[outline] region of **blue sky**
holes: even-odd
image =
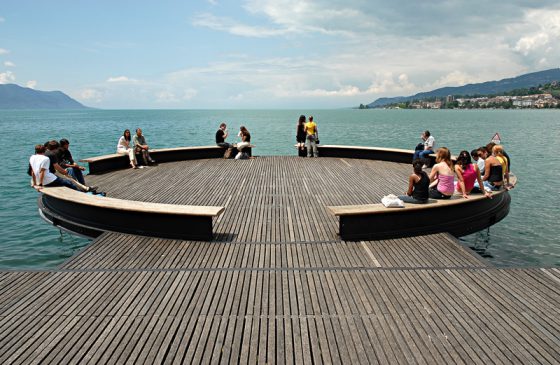
[[[107,108],[337,108],[367,103],[383,96],[407,95],[440,87],[499,79],[560,66],[560,2],[546,0],[537,2],[522,0],[504,2],[441,0],[427,2],[362,0],[348,1],[337,0],[157,1],[40,1],[36,0],[16,1],[0,0],[0,83],[14,83],[42,90],[60,90],[89,106]]]

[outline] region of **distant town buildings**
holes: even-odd
[[[436,96],[432,96],[421,99],[398,102],[382,106],[382,108],[391,109],[473,109],[484,108],[507,109],[513,108],[517,109],[526,108],[534,108],[538,109],[553,108],[560,108],[560,81],[552,81],[552,82],[534,87],[515,89],[505,93],[505,95],[482,95],[470,96],[448,95],[444,97]],[[360,104],[359,109],[369,109],[369,105]]]
[[[466,98],[458,98],[457,100],[459,108],[472,107],[479,107],[483,108],[494,107],[502,107],[509,104],[513,107],[520,108],[557,108],[560,104],[560,100],[553,97],[552,94],[534,94],[536,95],[516,96],[500,96],[488,97]]]
[[[451,95],[441,99],[419,100],[384,106],[385,108],[398,109],[453,109],[500,108],[504,109],[515,108],[535,108],[539,109],[548,108],[560,108],[560,99],[549,93],[518,96],[490,96],[468,97],[455,97]],[[364,108],[362,105],[360,108]]]
[[[441,109],[443,104],[443,102],[438,100],[439,101],[425,101],[417,102],[410,104],[410,108],[415,109]]]

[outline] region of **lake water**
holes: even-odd
[[[463,149],[470,150],[486,143],[497,130],[512,160],[512,170],[518,177],[518,186],[511,192],[512,200],[510,215],[487,231],[461,238],[496,265],[503,266],[519,265],[560,266],[560,243],[557,223],[560,219],[557,186],[560,155],[557,151],[560,137],[560,112],[556,110],[278,110],[88,110],[83,111],[0,111],[0,127],[5,140],[2,150],[0,189],[0,269],[43,269],[54,268],[90,242],[62,232],[42,221],[38,215],[37,202],[38,195],[29,185],[29,178],[26,173],[29,156],[33,153],[34,145],[52,139],[68,138],[71,143],[71,151],[76,159],[115,152],[117,141],[124,129],[142,128],[149,144],[154,148],[183,146],[214,145],[214,132],[221,121],[227,121],[229,131],[237,131],[240,125],[245,125],[252,132],[252,141],[258,145],[258,155],[289,155],[294,153],[295,124],[300,114],[313,115],[318,123],[321,144],[373,146],[411,149],[418,143],[421,130],[429,129],[435,137],[438,146],[448,146],[454,154]]]

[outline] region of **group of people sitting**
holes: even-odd
[[[245,126],[241,126],[239,131],[237,135],[241,140],[239,143],[231,144],[225,141],[229,134],[226,123],[221,123],[217,131],[215,136],[216,144],[221,147],[226,149],[224,154],[224,158],[230,158],[231,154],[232,154],[234,149],[237,149],[237,154],[235,155],[235,159],[250,159],[254,158],[251,153],[251,149],[249,148],[251,145],[251,134]]]
[[[117,148],[117,153],[119,154],[128,155],[131,168],[136,169],[156,164],[156,161],[152,159],[149,153],[149,147],[143,134],[141,128],[137,128],[133,137],[131,137],[131,133],[129,129],[126,129],[118,141]],[[141,154],[144,165],[139,167],[136,156],[137,153]]]
[[[488,198],[492,197],[491,192],[511,188],[509,177],[510,160],[502,146],[494,143],[489,144],[469,152],[463,149],[459,154],[454,165],[451,157],[451,153],[447,147],[440,147],[436,154],[436,163],[432,168],[429,175],[422,169],[427,167],[424,159],[416,156],[422,156],[421,152],[414,155],[413,166],[413,172],[409,177],[409,183],[407,193],[398,197],[406,203],[421,204],[428,202],[430,198],[435,199],[449,199],[457,192],[467,199],[470,193],[476,192],[481,193]]]
[[[427,162],[430,154],[434,153],[435,145],[435,138],[426,130],[421,135],[423,142],[417,146],[413,158],[413,172],[409,177],[408,189],[405,195],[398,196],[406,203],[423,204],[431,199],[450,199],[456,192],[467,198],[472,192],[480,192],[490,199],[492,191],[512,188],[509,181],[510,159],[502,146],[492,143],[469,152],[464,150],[460,152],[454,165],[449,149],[445,147],[437,148],[436,161],[429,174],[422,170],[427,167]],[[97,192],[97,187],[87,186],[82,172],[86,169],[75,162],[69,149],[70,142],[66,139],[48,141],[42,145],[35,145],[35,154],[30,157],[28,174],[32,177],[33,187],[39,190],[43,187],[65,186],[75,190],[97,194],[106,194]],[[137,128],[134,137],[127,128],[117,143],[117,153],[129,156],[131,169],[143,168],[137,164],[136,153],[141,154],[145,166],[156,164],[149,154],[149,148],[141,129]],[[229,134],[226,123],[221,123],[215,137],[217,145],[226,149],[224,157],[229,158],[233,150],[237,150],[236,159],[253,158],[250,153],[251,135],[245,126],[241,126],[238,136],[242,140],[234,145],[225,141]],[[311,115],[306,122],[306,116],[301,115],[297,123],[296,136],[298,149],[307,148],[307,157],[317,157],[318,131],[317,125]]]
[[[32,185],[35,189],[40,190],[44,187],[51,187],[64,186],[76,190],[84,192],[89,192],[94,194],[105,195],[105,193],[97,191],[97,187],[93,186],[87,186],[82,172],[86,169],[75,162],[69,149],[70,142],[66,139],[62,139],[59,141],[54,140],[48,141],[44,144],[39,144],[35,146],[35,154],[30,157],[28,172],[32,179]]]
[[[83,174],[85,167],[79,165],[75,162],[69,149],[70,142],[66,139],[62,139],[59,141],[54,140],[49,141],[42,145],[35,145],[35,154],[30,157],[29,164],[28,173],[32,178],[32,186],[38,190],[44,187],[51,187],[64,186],[76,190],[105,196],[105,192],[98,192],[97,187],[87,186]],[[151,158],[148,145],[141,129],[137,128],[134,136],[131,136],[130,130],[126,129],[120,138],[117,145],[117,153],[128,155],[130,162],[130,166],[135,169],[150,165],[157,163]],[[144,166],[139,166],[136,157],[136,153],[141,154],[144,164]]]
[[[309,116],[307,123],[306,120],[306,116],[302,114],[299,118],[296,129],[296,134],[297,148],[301,151],[303,151],[305,147],[307,150],[307,157],[318,157],[318,150],[317,146],[319,143],[319,138],[317,125],[314,120],[313,116]]]

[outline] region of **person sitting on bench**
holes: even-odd
[[[429,155],[434,153],[435,143],[435,139],[428,130],[427,130],[422,133],[421,137],[423,141],[423,149],[419,150],[415,150],[413,157],[413,161],[419,158],[423,160],[424,164],[423,168],[428,168],[427,164],[428,160],[427,159]]]
[[[216,145],[220,147],[225,148],[226,150],[224,154],[224,158],[229,158],[231,154],[233,147],[233,145],[229,143],[225,142],[225,140],[228,136],[229,134],[227,130],[227,126],[226,123],[221,123],[218,130],[215,135]]]
[[[229,134],[227,130],[227,126],[226,123],[221,123],[215,137],[217,145],[223,148],[229,148],[233,146],[229,143],[225,142],[225,140],[228,136]]]
[[[75,190],[79,190],[71,181],[60,178],[50,171],[51,160],[45,154],[47,148],[43,145],[35,145],[35,154],[30,157],[29,164],[31,169],[32,185],[38,191],[45,187],[51,187],[64,186]]]
[[[68,180],[74,186],[79,190],[83,192],[90,192],[94,193],[97,191],[97,187],[93,186],[92,187],[82,184],[73,178],[67,170],[60,165],[61,159],[61,153],[59,141],[52,140],[45,143],[46,150],[44,154],[50,161],[49,167],[49,171],[53,174],[57,175],[63,180]]]
[[[237,144],[238,153],[235,158],[236,159],[249,158],[249,153],[242,151],[246,148],[250,146],[251,137],[250,133],[245,126],[241,126],[238,135],[241,139],[241,142]]]
[[[82,172],[86,169],[75,162],[69,149],[70,142],[66,139],[62,138],[59,143],[60,144],[59,151],[59,162],[60,166],[66,170],[73,179],[77,180],[80,184],[85,185],[85,180]]]
[[[117,145],[117,154],[124,154],[128,155],[131,167],[131,168],[136,169],[138,168],[135,152],[134,148],[131,148],[130,143],[131,145],[131,134],[129,129],[126,129],[123,134],[120,138]]]
[[[149,153],[149,147],[146,142],[145,138],[142,133],[142,129],[137,127],[136,132],[136,133],[133,138],[133,141],[135,152],[143,154],[142,155],[142,157],[145,165],[154,164],[156,163],[151,157]]]
[[[429,186],[430,180],[427,174],[422,169],[423,161],[419,159],[415,159],[413,163],[413,173],[409,177],[409,182],[408,189],[405,195],[401,195],[397,197],[406,203],[417,204],[424,204],[428,202],[429,198]]]

